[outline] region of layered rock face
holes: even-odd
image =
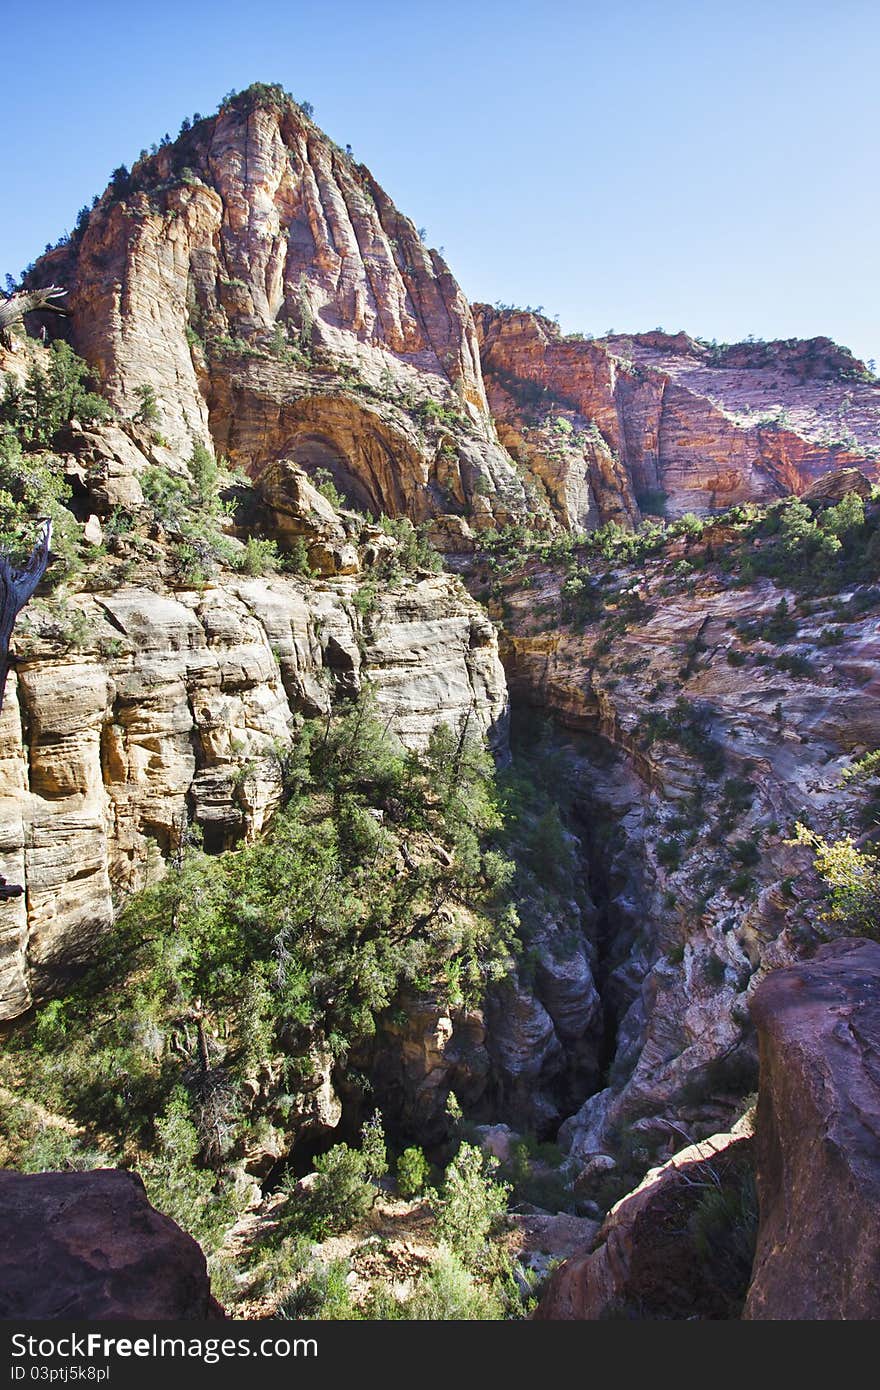
[[[211,1295],[205,1258],[197,1243],[171,1220],[150,1206],[141,1180],[130,1171],[107,1169],[85,1173],[71,1172],[24,1174],[11,1171],[0,1172],[0,1212],[5,1236],[0,1251],[0,1317],[7,1319],[74,1319],[201,1320],[224,1316]]]
[[[827,646],[829,624],[842,621],[831,598],[801,615],[789,590],[790,629],[777,639],[766,630],[786,593],[766,580],[736,589],[713,567],[671,580],[675,549],[615,575],[619,592],[599,618],[566,623],[558,571],[534,561],[502,583],[505,621],[502,649],[513,705],[523,726],[549,713],[565,731],[564,753],[581,811],[593,895],[599,908],[597,974],[609,1024],[613,1058],[607,1081],[559,1131],[577,1172],[621,1153],[622,1135],[643,1163],[678,1148],[682,1129],[696,1138],[726,1127],[757,1084],[757,1055],[747,1009],[750,993],[767,972],[798,959],[813,914],[810,851],[787,842],[791,826],[808,811],[811,825],[834,838],[843,823],[859,823],[859,788],[841,779],[852,758],[880,744],[880,692],[874,675],[880,623],[870,590],[866,609],[846,615]],[[706,554],[706,537],[680,548],[694,559]],[[767,637],[743,643],[740,630],[767,631]],[[784,664],[799,660],[794,678]]]
[[[828,470],[856,465],[876,480],[880,453],[880,387],[858,360],[826,339],[716,347],[660,332],[592,341],[562,336],[555,324],[532,312],[495,310],[480,304],[475,309],[487,393],[502,441],[533,476],[535,486],[565,526],[584,529],[609,520],[628,521],[663,507],[671,517],[691,511],[704,515],[744,501],[766,501],[803,490]]]
[[[19,664],[7,687],[0,738],[0,872],[26,887],[26,896],[4,905],[2,1016],[13,1017],[29,1005],[31,981],[40,989],[63,965],[89,958],[121,897],[158,874],[186,814],[203,827],[207,847],[217,849],[260,833],[281,795],[277,753],[293,741],[296,717],[327,711],[333,690],[353,694],[368,679],[391,729],[408,746],[422,746],[438,721],[457,727],[466,716],[503,749],[506,733],[507,694],[493,627],[455,579],[444,575],[418,578],[382,592],[366,625],[353,603],[355,579],[329,580],[316,586],[285,577],[231,578],[201,590],[159,591],[133,584],[69,599],[66,612],[79,631],[75,650],[50,605],[35,601],[22,617],[13,648]]]
[[[874,941],[845,940],[822,947],[813,959],[773,973],[756,991],[751,1005],[760,1040],[761,1068],[757,1129],[757,1172],[761,1215],[753,1277],[743,1317],[753,1320],[876,1320],[880,1314],[880,1072],[877,1061],[880,1038],[880,947]]]
[[[129,177],[111,186],[89,216],[84,232],[37,263],[32,280],[58,279],[68,288],[69,332],[75,347],[98,371],[109,399],[127,417],[136,413],[144,386],[156,392],[159,432],[178,452],[189,448],[193,437],[209,441],[254,474],[279,456],[329,471],[357,505],[419,517],[468,509],[491,520],[523,509],[522,485],[496,437],[485,399],[474,323],[469,305],[439,253],[429,250],[364,167],[337,148],[288,97],[233,100],[174,144],[136,163]]]

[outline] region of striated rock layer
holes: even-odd
[[[760,1038],[761,1068],[757,1126],[757,1175],[760,1203],[758,1246],[744,1317],[753,1320],[876,1320],[880,1315],[880,950],[876,942],[846,939],[821,947],[813,959],[771,974],[757,990],[750,1005]]]
[[[614,335],[595,341],[563,336],[555,325],[538,314],[474,306],[488,397],[503,443],[532,476],[534,486],[566,527],[588,528],[609,520],[630,523],[643,511],[704,514],[746,501],[764,502],[789,493],[799,494],[830,469],[856,466],[877,479],[880,454],[880,386],[861,363],[827,339],[713,347],[679,334]]]
[[[30,278],[39,283],[52,278],[68,287],[69,332],[75,347],[97,370],[109,399],[125,417],[137,414],[145,386],[156,393],[156,430],[174,449],[185,450],[193,437],[215,444],[252,473],[280,456],[332,473],[356,504],[417,517],[469,510],[490,520],[524,508],[522,484],[496,436],[484,393],[474,321],[466,299],[439,253],[429,250],[365,168],[335,146],[289,98],[264,94],[260,99],[243,94],[111,185],[71,243],[40,259]]]
[[[333,689],[353,695],[369,679],[391,730],[408,746],[421,747],[438,721],[457,726],[467,716],[502,749],[506,738],[507,694],[494,628],[453,577],[435,574],[384,590],[366,626],[353,603],[355,580],[339,579],[315,585],[285,577],[227,579],[202,590],[162,592],[132,585],[69,599],[70,616],[80,615],[86,631],[76,651],[37,601],[25,611],[14,644],[18,672],[11,676],[0,721],[0,872],[26,888],[26,896],[4,904],[0,1017],[15,1017],[60,966],[88,958],[121,897],[158,875],[185,812],[203,827],[207,848],[218,849],[261,832],[280,796],[277,750],[291,745],[296,717],[327,711]]]

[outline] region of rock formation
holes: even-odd
[[[753,1320],[876,1320],[880,1315],[880,1079],[880,944],[864,940],[842,940],[822,947],[811,960],[772,973],[755,992],[751,1006],[760,1041],[761,1071],[757,1123],[757,1176],[760,1204],[758,1244],[744,1317]]]
[[[563,336],[555,324],[536,313],[476,306],[475,311],[489,402],[503,443],[528,472],[560,521],[570,528],[588,528],[607,520],[631,521],[643,512],[706,514],[745,501],[765,502],[789,493],[801,493],[828,470],[857,465],[876,480],[880,455],[880,388],[861,363],[826,339],[717,346],[659,332],[586,341],[579,335]]]
[[[540,1301],[536,1316],[539,1320],[680,1319],[694,1318],[725,1319],[738,1315],[750,1271],[753,1237],[751,1154],[753,1143],[747,1123],[733,1133],[715,1135],[680,1151],[664,1165],[650,1171],[636,1189],[615,1205],[597,1234],[593,1251],[567,1259],[554,1273]]]
[[[114,182],[69,244],[40,259],[30,280],[58,279],[68,288],[66,333],[99,374],[106,394],[124,416],[136,415],[144,387],[155,393],[157,430],[173,449],[186,452],[194,437],[210,443],[253,474],[279,457],[329,471],[353,503],[417,518],[449,512],[502,519],[524,506],[521,481],[497,440],[484,393],[474,322],[469,305],[438,252],[430,251],[365,168],[333,145],[292,100],[265,88],[261,95],[244,94]]]
[[[449,1129],[444,1107],[451,1089],[469,1116],[490,1119],[500,1116],[526,1133],[553,1134],[580,1098],[596,1086],[603,1033],[602,1006],[594,977],[595,955],[591,942],[591,914],[570,901],[531,942],[539,962],[533,978],[517,970],[488,993],[484,1008],[443,1013],[431,999],[408,999],[402,1011],[407,1018],[385,1025],[366,1064],[384,1115],[420,1143],[440,1144]]]
[[[57,1319],[202,1320],[224,1316],[211,1296],[205,1258],[196,1242],[173,1222],[150,1206],[141,1180],[130,1171],[107,1169],[90,1172],[0,1173],[0,1216],[4,1233],[0,1254],[0,1318],[18,1320]]]
[[[765,972],[799,958],[803,920],[810,918],[809,853],[788,842],[789,828],[808,806],[812,823],[830,833],[842,815],[858,817],[859,789],[841,778],[852,757],[880,743],[880,703],[872,663],[880,635],[876,606],[850,615],[825,643],[835,621],[834,599],[798,610],[796,594],[763,581],[735,588],[714,564],[672,579],[673,550],[617,571],[609,607],[583,622],[564,619],[558,567],[532,560],[502,581],[503,655],[514,710],[522,724],[549,714],[565,732],[559,736],[582,810],[591,892],[599,905],[600,977],[605,1010],[617,1022],[611,1078],[562,1126],[561,1138],[581,1163],[612,1149],[622,1128],[634,1126],[644,1152],[661,1156],[679,1141],[670,1120],[702,1136],[734,1119],[738,1102],[757,1085],[757,1061],[747,1009],[748,997]],[[681,549],[695,560],[724,541],[719,527]],[[788,630],[774,636],[772,620],[785,593],[791,618]],[[801,656],[796,679],[775,663]]]
[[[303,724],[370,684],[387,727],[407,749],[422,749],[438,722],[481,731],[504,764],[511,703],[523,746],[546,740],[566,810],[546,842],[578,868],[531,909],[525,949],[479,1006],[448,1007],[413,987],[343,1069],[326,1038],[314,1040],[308,1080],[286,1078],[284,1056],[260,1058],[243,1108],[258,1118],[236,1155],[237,1177],[273,1181],[302,1133],[318,1144],[363,1105],[362,1075],[400,1135],[443,1149],[450,1089],[472,1121],[504,1121],[537,1138],[558,1138],[580,1209],[596,1218],[621,1195],[593,1252],[567,1264],[554,1281],[542,1316],[728,1316],[742,1289],[699,1282],[693,1244],[676,1242],[708,1191],[740,1190],[746,1139],[723,1137],[757,1084],[757,1045],[747,1006],[753,997],[774,1115],[760,1138],[763,1232],[747,1316],[851,1316],[877,1293],[867,1240],[855,1242],[820,1299],[805,1272],[784,1302],[779,1247],[789,1238],[804,1273],[820,1248],[842,1249],[849,1229],[837,1213],[789,1231],[779,1165],[797,1163],[795,1105],[833,1132],[845,1158],[813,1156],[803,1181],[812,1205],[826,1176],[854,1191],[870,1136],[870,1051],[860,1032],[872,1005],[867,946],[787,971],[819,937],[808,853],[786,837],[805,806],[820,833],[862,810],[864,789],[840,779],[854,757],[880,746],[879,599],[869,567],[843,593],[813,598],[756,573],[764,535],[745,557],[736,517],[684,529],[633,558],[612,547],[586,556],[574,532],[800,494],[819,510],[853,493],[871,502],[880,453],[880,386],[855,358],[826,340],[720,346],[659,332],[587,342],[532,313],[469,306],[447,267],[372,179],[277,88],[253,88],[116,177],[73,236],[32,267],[27,287],[68,286],[64,333],[91,365],[115,418],[67,421],[51,441],[66,478],[79,573],[28,605],[12,644],[13,667],[0,719],[0,871],[27,892],[0,905],[0,1019],[17,1019],[100,953],[100,938],[128,893],[158,878],[190,820],[212,854],[262,835],[282,797],[281,764]],[[788,998],[807,999],[817,1035],[846,1022],[824,1100],[806,1075],[814,1057]],[[387,518],[411,518],[447,556],[448,572],[433,572],[423,551],[398,567],[403,541]],[[46,349],[12,331],[0,367],[18,391]],[[204,494],[194,492],[196,452],[228,460]],[[163,488],[203,513],[186,527],[155,501]]]
[[[537,1317],[593,1320],[614,1317],[732,1317],[744,1298],[743,1318],[754,1320],[874,1320],[880,1309],[880,1242],[877,1231],[880,1086],[875,1060],[880,1034],[880,946],[870,940],[848,939],[823,945],[810,960],[771,972],[753,992],[750,1005],[760,1041],[761,1066],[754,1139],[749,1117],[729,1135],[717,1135],[681,1151],[616,1204],[598,1233],[593,1249],[568,1259],[553,1276],[541,1300]],[[752,1204],[750,1177],[754,1167],[761,1214]]]
[[[421,746],[437,721],[456,725],[468,715],[503,748],[506,736],[507,694],[493,627],[455,579],[439,574],[383,591],[367,626],[353,605],[355,579],[328,580],[316,588],[288,577],[235,579],[200,590],[165,591],[131,584],[70,599],[67,621],[76,613],[84,633],[74,650],[51,609],[37,599],[23,616],[13,646],[17,662],[0,720],[0,873],[26,885],[28,897],[4,905],[2,1017],[13,1017],[29,1006],[31,979],[44,988],[57,970],[90,957],[120,898],[157,875],[185,812],[203,827],[207,846],[218,849],[259,833],[279,800],[278,752],[293,740],[295,716],[326,711],[334,688],[354,694],[368,678],[391,728],[407,746]]]

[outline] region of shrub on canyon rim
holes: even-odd
[[[377,1112],[361,1129],[361,1148],[353,1148],[345,1143],[336,1145],[315,1159],[315,1176],[310,1186],[303,1192],[298,1191],[295,1179],[291,1177],[286,1185],[290,1195],[288,1224],[318,1240],[348,1229],[366,1216],[375,1203],[378,1193],[377,1185],[387,1171],[387,1155],[381,1117]]]
[[[73,574],[79,566],[80,529],[65,504],[71,494],[64,475],[64,461],[49,451],[74,419],[86,424],[108,418],[112,410],[103,398],[88,389],[89,367],[66,343],[58,341],[32,365],[23,384],[7,376],[0,401],[0,548],[19,563],[29,554],[35,540],[37,518],[50,517],[53,523],[53,562],[49,572],[49,583],[56,584]]]
[[[108,419],[112,409],[104,398],[88,389],[91,368],[64,341],[53,342],[47,358],[31,366],[23,385],[14,378],[7,377],[0,407],[0,425],[11,428],[25,445],[40,448],[51,447],[59,433],[75,419],[85,423]]]
[[[400,1195],[406,1199],[413,1199],[420,1196],[425,1192],[430,1174],[430,1165],[421,1148],[413,1146],[406,1149],[401,1153],[397,1161],[397,1184]]]
[[[485,1266],[489,1249],[488,1238],[506,1211],[510,1185],[495,1180],[494,1175],[498,1167],[498,1160],[487,1155],[474,1145],[463,1142],[456,1156],[448,1166],[442,1192],[437,1201],[437,1232],[468,1269],[475,1270]]]
[[[874,852],[860,850],[851,835],[846,835],[835,841],[830,841],[798,822],[792,843],[806,845],[814,849],[814,865],[828,892],[828,910],[824,917],[826,921],[840,924],[844,930],[880,940],[880,858]]]

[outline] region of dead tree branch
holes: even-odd
[[[2,706],[9,663],[8,650],[16,617],[36,589],[48,565],[52,528],[50,519],[41,521],[41,534],[26,564],[21,568],[15,568],[7,556],[0,554],[0,711]]]
[[[14,292],[7,300],[0,300],[0,340],[6,348],[12,346],[8,331],[28,313],[47,310],[65,315],[66,310],[56,301],[68,292],[63,288],[53,285],[39,289]]]

